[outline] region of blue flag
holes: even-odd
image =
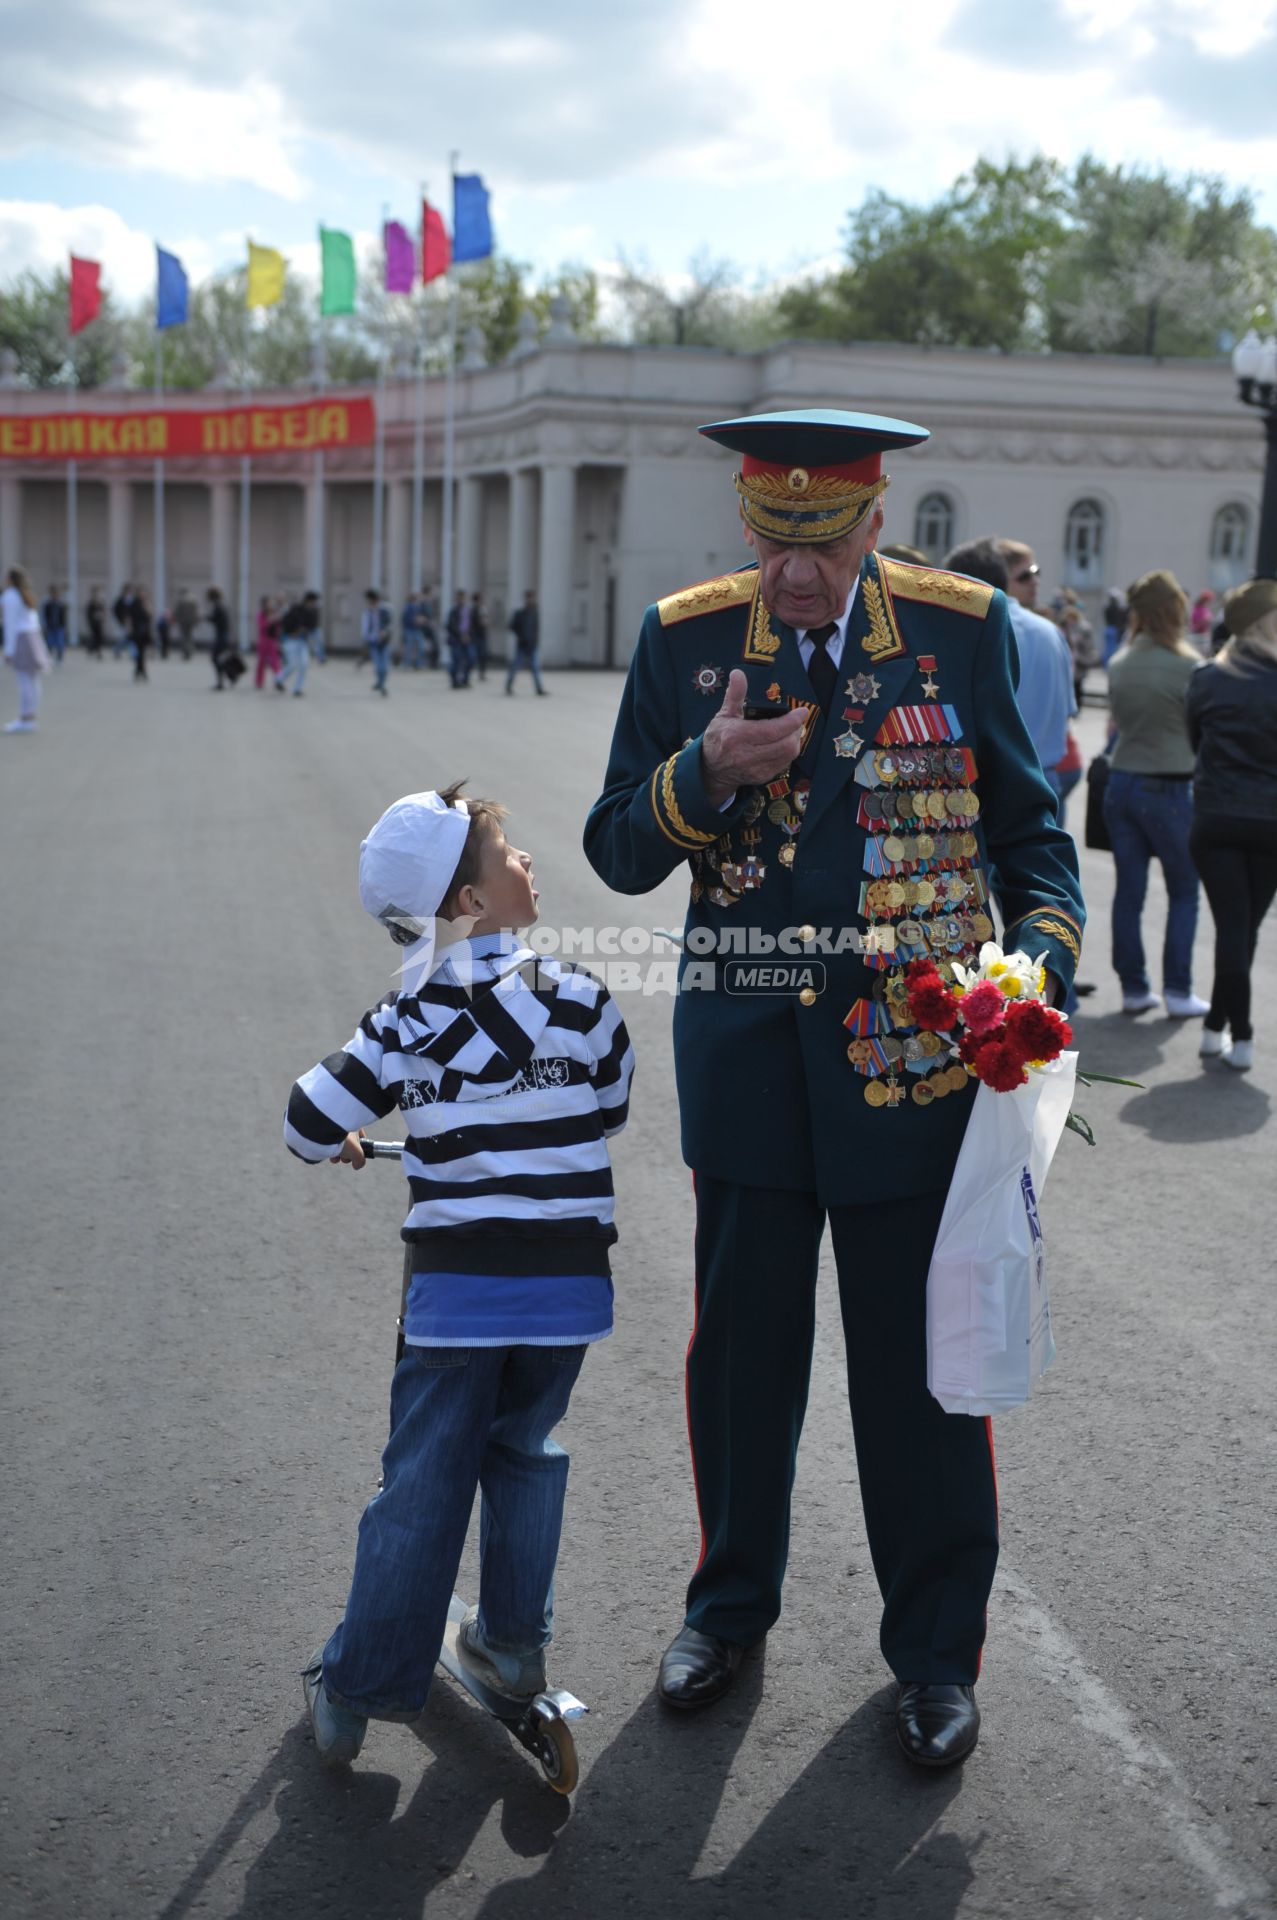
[[[178,258],[157,245],[157,330],[186,323],[188,316],[188,283],[187,276]]]
[[[454,175],[454,217],[452,259],[457,263],[489,257],[493,251],[493,240],[489,209],[489,194],[478,174]]]

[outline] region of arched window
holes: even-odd
[[[1231,502],[1220,508],[1214,517],[1211,533],[1210,556],[1212,560],[1231,560],[1244,561],[1249,537],[1249,510],[1243,503]]]
[[[1067,516],[1065,531],[1065,576],[1063,584],[1078,589],[1097,588],[1102,585],[1106,517],[1103,505],[1093,498],[1084,498],[1074,503]]]
[[[942,492],[932,492],[922,497],[916,508],[913,544],[925,553],[933,564],[938,563],[953,545],[954,507],[951,498]]]
[[[1225,592],[1246,579],[1249,570],[1248,561],[1251,515],[1246,503],[1230,502],[1221,507],[1215,514],[1211,526],[1209,553],[1210,565],[1210,585],[1217,592]]]

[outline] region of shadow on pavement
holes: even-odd
[[[1121,1109],[1121,1120],[1145,1130],[1152,1139],[1168,1143],[1201,1143],[1240,1138],[1260,1131],[1270,1118],[1271,1099],[1265,1090],[1216,1060],[1204,1069],[1195,1062],[1193,1075],[1182,1080],[1165,1083],[1127,1100]]]
[[[960,1771],[928,1776],[911,1767],[896,1750],[893,1723],[895,1688],[885,1688],[857,1711],[773,1805],[747,1808],[728,1792],[736,1749],[746,1742],[761,1683],[761,1661],[753,1675],[743,1674],[730,1700],[710,1714],[677,1719],[650,1696],[589,1772],[574,1818],[542,1868],[529,1878],[494,1890],[479,1910],[483,1920],[520,1920],[534,1914],[685,1916],[700,1920],[772,1920],[781,1915],[855,1914],[857,1919],[946,1920],[957,1914],[974,1878],[970,1854],[957,1836],[932,1830],[961,1786]],[[717,1874],[697,1867],[721,1808],[728,1835],[747,1830],[728,1866]],[[754,1755],[749,1775],[766,1771],[766,1756]]]
[[[323,1772],[303,1723],[294,1727],[159,1917],[176,1920],[207,1906],[209,1883],[236,1850],[251,1820],[271,1810],[279,1823],[248,1869],[236,1920],[306,1920],[323,1913],[373,1920],[418,1920],[438,1894],[442,1911],[500,1920],[564,1913],[590,1920],[615,1912],[647,1920],[687,1915],[696,1920],[772,1920],[780,1913],[856,1913],[857,1919],[948,1920],[957,1914],[974,1878],[970,1850],[954,1835],[933,1830],[961,1786],[961,1772],[921,1775],[894,1749],[894,1688],[884,1688],[857,1711],[773,1805],[746,1809],[730,1790],[736,1756],[748,1739],[765,1676],[762,1654],[746,1663],[731,1697],[710,1714],[675,1717],[650,1695],[585,1774],[573,1807],[551,1791],[502,1730],[441,1687],[416,1731],[429,1761],[407,1805],[397,1814],[402,1782],[374,1769],[378,1728],[371,1728],[365,1762],[346,1773]],[[497,1806],[503,1842],[513,1857],[544,1863],[493,1885],[503,1868],[468,1856]],[[718,1874],[697,1868],[721,1809],[734,1857]],[[766,1756],[753,1755],[749,1776],[767,1775]]]

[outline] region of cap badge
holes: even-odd
[[[790,470],[786,477],[786,484],[790,493],[796,496],[804,495],[808,490],[811,484],[809,471],[801,467],[795,467]]]

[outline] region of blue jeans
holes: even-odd
[[[1193,813],[1190,781],[1112,770],[1105,793],[1104,816],[1112,842],[1116,869],[1116,887],[1112,916],[1112,960],[1125,994],[1143,994],[1150,990],[1140,925],[1151,858],[1160,860],[1168,896],[1168,910],[1163,949],[1163,992],[1188,995],[1192,990],[1192,953],[1198,914],[1198,876],[1188,847]]]
[[[512,691],[516,675],[523,668],[530,670],[537,693],[544,693],[539,668],[539,659],[537,650],[528,651],[521,648],[517,648],[510,662],[507,676],[506,687],[507,692]]]
[[[522,1653],[540,1650],[552,1637],[553,1585],[569,1463],[567,1455],[549,1436],[565,1412],[586,1347],[407,1347],[392,1385],[390,1437],[383,1455],[384,1484],[361,1517],[354,1574],[344,1619],[321,1656],[325,1686],[339,1703],[369,1717],[415,1719],[425,1704],[438,1655],[477,1487],[481,1490],[479,1625],[481,1637],[490,1646]]]
[[[285,686],[290,678],[295,676],[293,693],[303,692],[310,655],[309,643],[304,636],[290,636],[283,637],[282,646],[285,665],[278,677],[278,684]]]
[[[374,690],[384,690],[389,666],[389,656],[390,648],[388,639],[369,643],[369,656],[374,669]]]

